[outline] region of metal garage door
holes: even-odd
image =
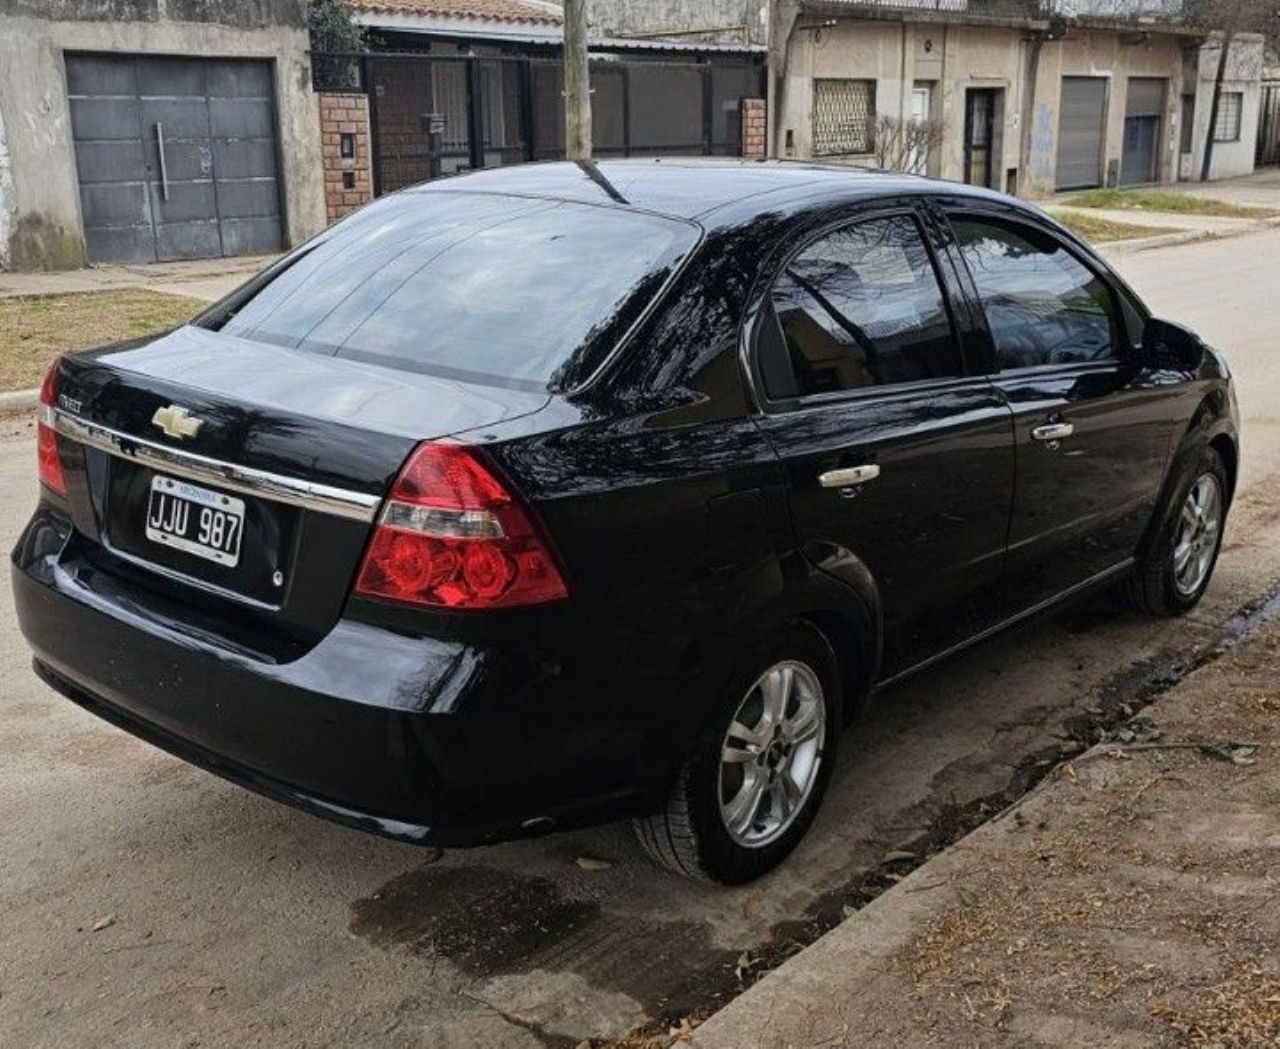
[[[1082,77],[1063,77],[1061,85],[1056,184],[1058,190],[1101,186],[1107,86],[1106,78]]]
[[[261,61],[78,55],[67,57],[67,80],[88,257],[94,262],[151,261],[237,255],[277,250],[282,241],[271,67]]]
[[[1123,148],[1119,180],[1122,185],[1157,181],[1157,160],[1160,124],[1164,106],[1165,82],[1164,78],[1144,78],[1130,77],[1127,88]]]

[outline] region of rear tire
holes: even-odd
[[[1130,607],[1149,614],[1166,617],[1184,614],[1198,604],[1210,582],[1221,545],[1229,494],[1229,479],[1220,455],[1211,448],[1205,448],[1186,482],[1176,492],[1168,519],[1148,553],[1119,588],[1120,596]]]
[[[824,637],[811,627],[798,624],[786,627],[762,645],[754,646],[720,697],[706,725],[692,745],[662,812],[633,821],[641,846],[654,861],[682,875],[725,884],[740,884],[757,878],[779,864],[804,836],[822,799],[832,771],[842,725],[840,679],[835,655]]]

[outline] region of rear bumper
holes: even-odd
[[[638,761],[641,729],[601,711],[587,718],[588,694],[560,669],[520,652],[406,634],[344,619],[307,653],[289,662],[273,663],[216,644],[179,624],[150,615],[142,602],[59,553],[38,515],[13,555],[12,583],[20,627],[35,653],[36,671],[52,687],[92,712],[163,749],[250,789],[332,820],[406,841],[453,846],[478,844],[596,822],[643,809]]]

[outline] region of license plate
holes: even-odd
[[[243,500],[184,481],[157,475],[152,478],[145,531],[148,540],[230,567],[236,566],[239,559],[245,505]]]

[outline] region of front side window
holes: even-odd
[[[1001,370],[1105,360],[1115,354],[1117,331],[1109,289],[1053,236],[1022,224],[982,218],[952,217],[951,221],[961,253],[976,286]]]
[[[864,387],[958,376],[961,372],[960,360],[939,284],[915,220],[905,215],[859,222],[822,237],[793,258],[775,281],[771,303],[795,379],[796,391],[800,396],[854,390]]]

